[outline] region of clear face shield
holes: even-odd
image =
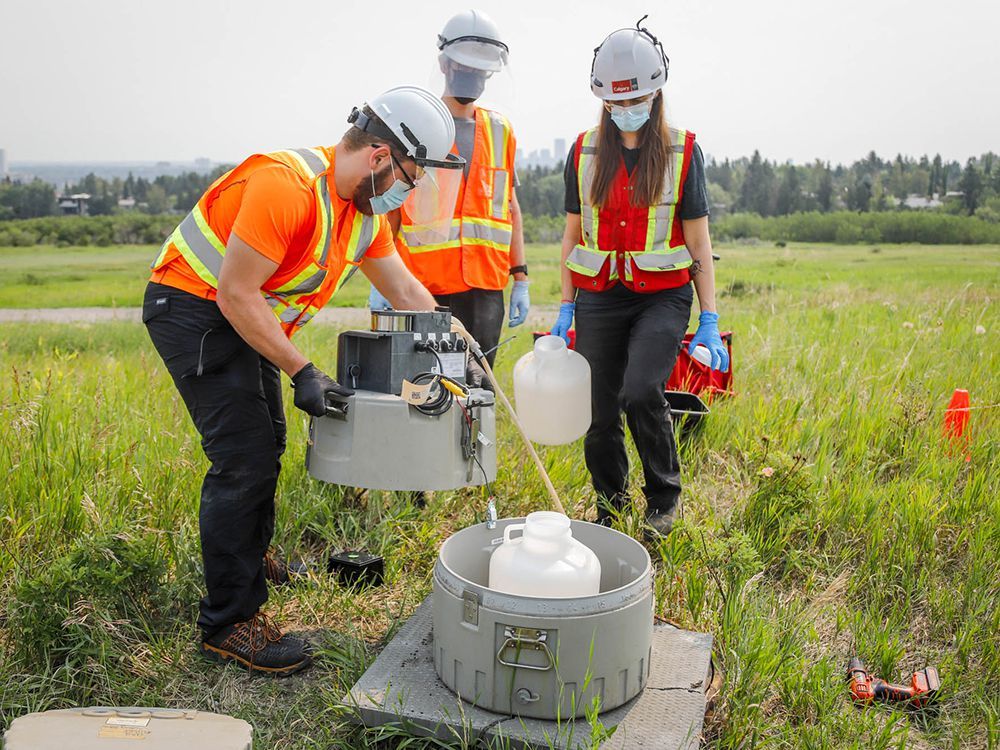
[[[451,237],[456,204],[462,181],[464,161],[450,153],[445,161],[439,161],[416,159],[417,167],[415,186],[409,191],[403,204],[409,223],[403,228],[413,240],[411,244],[435,244],[448,241]]]
[[[430,90],[455,98],[462,104],[474,102],[479,105],[507,113],[515,103],[515,89],[506,46],[496,41],[475,37],[464,37],[446,43],[442,46],[431,75]]]

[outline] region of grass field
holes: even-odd
[[[1000,247],[723,247],[718,273],[723,327],[733,329],[737,397],[716,403],[702,433],[681,447],[686,489],[683,522],[654,553],[658,614],[683,626],[713,633],[725,680],[717,707],[704,728],[710,748],[997,748],[1000,735],[1000,330]],[[0,730],[22,712],[90,703],[184,706],[231,713],[253,723],[260,748],[422,747],[348,727],[335,704],[428,590],[437,547],[451,532],[476,521],[485,503],[477,492],[437,493],[422,512],[400,497],[374,492],[357,498],[311,480],[304,471],[305,421],[289,404],[289,447],[279,489],[277,545],[289,555],[322,560],[327,551],[361,544],[387,557],[387,585],[359,593],[341,588],[323,574],[273,597],[268,607],[286,627],[311,634],[323,658],[307,675],[270,682],[204,663],[194,653],[196,603],[201,589],[196,518],[198,488],[206,463],[186,414],[142,327],[134,323],[89,325],[0,325],[0,472]],[[0,306],[137,305],[150,248],[0,250]],[[843,670],[854,652],[882,676],[898,681],[926,663],[939,666],[944,689],[936,711],[914,713],[850,705]],[[505,517],[545,507],[546,494],[506,420],[500,418],[498,504]],[[578,444],[542,452],[556,487],[577,516],[592,517],[593,497]],[[969,388],[973,403],[970,442],[956,448],[941,440],[942,413],[954,387]],[[554,247],[531,248],[535,302],[556,297]],[[298,343],[319,363],[332,370],[336,332],[331,326],[305,330]],[[504,381],[530,339],[524,334],[499,356],[498,371]],[[359,284],[347,299],[359,305],[366,290]]]
[[[149,276],[149,263],[155,257],[157,248],[153,246],[65,247],[42,246],[34,247],[0,248],[0,308],[71,307],[133,307],[141,305],[144,282]],[[557,266],[558,250],[553,246],[538,246],[530,250],[531,271],[537,294],[551,301],[558,301],[559,294]],[[367,304],[369,285],[360,272],[331,301],[332,305],[344,307],[363,306]]]

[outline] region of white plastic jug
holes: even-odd
[[[489,587],[501,592],[525,596],[559,598],[597,595],[600,591],[601,566],[595,552],[572,537],[570,518],[560,513],[543,511],[529,514],[523,524],[508,525],[504,531],[504,542],[492,552],[489,568]],[[523,529],[523,536],[511,539],[512,532]]]
[[[583,356],[567,348],[565,341],[559,336],[545,335],[536,340],[533,351],[522,356],[515,365],[513,373],[516,412],[529,439],[545,445],[560,445],[572,442],[583,436],[591,424],[591,376],[589,364]]]

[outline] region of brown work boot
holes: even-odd
[[[310,666],[312,662],[307,642],[303,639],[283,634],[264,614],[259,612],[249,620],[226,627],[202,641],[201,651],[206,657],[219,662],[235,661],[252,672],[278,677],[286,677]]]

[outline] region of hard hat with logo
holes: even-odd
[[[419,173],[408,178],[416,182],[408,194],[404,205],[414,222],[434,228],[440,233],[449,232],[465,164],[464,159],[451,152],[455,137],[454,119],[440,98],[425,89],[415,86],[397,86],[368,101],[362,109],[355,107],[348,119],[352,125],[378,139],[392,144],[414,161]]]
[[[490,73],[499,72],[508,62],[508,46],[503,40],[495,23],[483,11],[467,10],[459,13],[448,20],[438,38],[437,48],[448,58],[461,65]]]
[[[653,93],[662,87],[667,79],[669,60],[663,50],[662,45],[652,33],[640,26],[646,15],[636,23],[636,27],[617,30],[608,36],[594,52],[591,74],[591,89],[596,96],[606,101],[617,101],[637,98]]]

